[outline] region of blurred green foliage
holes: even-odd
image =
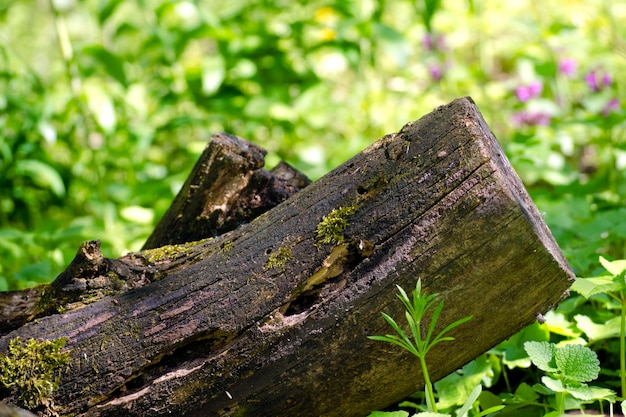
[[[626,142],[623,105],[626,46],[626,7],[610,0],[556,0],[551,2],[479,0],[252,1],[236,0],[19,0],[0,4],[0,290],[19,289],[52,280],[70,261],[82,240],[102,239],[104,255],[116,257],[129,250],[137,250],[171,202],[212,132],[225,131],[249,139],[268,149],[268,166],[285,159],[313,178],[318,178],[380,137],[458,97],[472,95],[525,184],[578,276],[600,274],[599,254],[608,259],[626,259]],[[492,352],[498,365],[487,365],[491,385],[506,377],[506,370],[530,365],[521,345],[539,332],[545,340],[581,336],[572,318],[590,307],[575,297],[548,316],[549,329],[529,331]]]

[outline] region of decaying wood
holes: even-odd
[[[574,277],[551,235],[472,100],[467,98],[455,101],[385,137],[338,168],[253,221],[223,235],[191,245],[135,253],[119,259],[102,261],[107,277],[73,272],[64,278],[64,288],[85,278],[85,288],[104,278],[117,282],[122,291],[80,298],[65,312],[42,317],[0,337],[0,352],[13,337],[45,339],[67,337],[72,366],[63,373],[55,401],[64,413],[86,416],[360,416],[393,403],[420,388],[420,366],[402,350],[366,339],[368,335],[390,333],[380,311],[399,318],[403,315],[401,303],[395,298],[397,284],[409,290],[420,277],[427,293],[438,293],[446,305],[439,319],[442,326],[470,314],[474,319],[451,332],[457,341],[437,346],[428,360],[434,379],[445,376],[522,328],[561,299]],[[329,243],[323,243],[317,227],[325,216],[342,207],[347,208],[349,225]]]
[[[218,133],[213,136],[178,195],[153,232],[144,245],[143,249],[150,249],[162,246],[201,240],[208,237],[215,237],[246,223],[283,201],[311,182],[304,176],[283,161],[270,172],[263,168],[266,151],[258,146],[232,135]]]

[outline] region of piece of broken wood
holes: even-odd
[[[339,167],[254,220],[216,238],[139,252],[113,260],[99,257],[96,241],[82,246],[95,263],[92,270],[70,267],[51,288],[72,293],[71,302],[48,300],[55,306],[37,319],[5,332],[0,339],[1,352],[14,337],[43,339],[68,338],[66,347],[71,350],[71,366],[63,372],[54,400],[62,414],[81,416],[362,416],[400,400],[420,388],[422,381],[419,365],[406,351],[367,339],[369,335],[390,333],[381,311],[399,319],[404,313],[396,295],[396,284],[410,291],[420,277],[426,293],[438,293],[446,305],[439,319],[440,327],[471,314],[474,319],[451,332],[457,340],[435,346],[428,359],[433,379],[441,378],[504,340],[560,301],[574,277],[549,231],[472,100],[464,97],[440,108],[380,140]],[[115,285],[90,297],[81,296],[80,288],[93,289],[107,280]]]

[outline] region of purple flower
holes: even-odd
[[[548,113],[539,111],[535,111],[531,112],[527,111],[524,111],[513,114],[512,119],[513,124],[518,127],[526,125],[527,126],[537,126],[535,125],[548,126],[551,121],[551,117]]]
[[[440,35],[433,34],[427,33],[422,40],[422,43],[425,50],[429,52],[437,50],[444,50],[446,46],[444,36]]]
[[[620,108],[620,104],[619,99],[615,98],[613,98],[606,104],[602,111],[603,116],[607,117],[610,113],[618,111]]]
[[[585,80],[587,83],[590,89],[595,92],[599,90],[599,86],[597,81],[596,72],[592,71],[585,76]]]
[[[572,58],[562,58],[558,63],[558,71],[566,77],[571,78],[575,75],[577,68],[577,61]]]
[[[586,81],[590,89],[595,92],[599,91],[601,88],[610,86],[612,83],[612,77],[609,73],[605,72],[602,75],[600,80],[597,72],[594,70],[590,72],[585,76],[585,81]]]
[[[423,38],[422,41],[423,46],[425,50],[431,52],[434,48],[434,42],[433,40],[434,36],[429,33],[426,33]]]
[[[528,87],[531,97],[532,98],[537,97],[541,94],[543,87],[542,83],[539,81],[533,81]]]
[[[434,81],[439,81],[443,78],[443,73],[442,69],[439,65],[433,64],[428,67],[428,69],[430,74]]]
[[[531,99],[537,97],[541,94],[543,87],[542,83],[539,81],[534,81],[528,85],[522,85],[516,89],[516,94],[518,98],[521,102],[526,102]]]

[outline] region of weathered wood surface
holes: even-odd
[[[208,237],[215,237],[246,223],[283,201],[310,183],[308,179],[283,161],[270,172],[263,168],[266,151],[258,146],[231,135],[220,133],[214,135],[174,201],[144,245],[143,249],[150,249],[162,246],[201,240]]]
[[[470,322],[452,331],[457,341],[434,348],[428,361],[435,380],[444,376],[524,327],[560,300],[574,277],[551,235],[471,99],[455,101],[385,137],[349,161],[252,222],[223,235],[161,258],[149,251],[114,260],[101,260],[123,282],[141,282],[116,295],[101,294],[98,300],[83,307],[38,319],[0,337],[0,352],[13,337],[48,339],[67,337],[72,366],[64,373],[55,400],[63,412],[84,416],[231,416],[360,416],[401,399],[420,387],[420,368],[408,354],[385,344],[368,340],[367,335],[389,333],[380,311],[401,318],[402,306],[396,298],[396,284],[410,290],[419,276],[427,292],[440,294],[446,306],[439,320],[442,326],[466,315],[474,315]],[[338,207],[355,207],[341,243],[321,244],[316,237],[316,229],[322,218]],[[287,249],[294,255],[281,267],[267,267],[272,255]],[[104,279],[96,275],[87,284]]]

